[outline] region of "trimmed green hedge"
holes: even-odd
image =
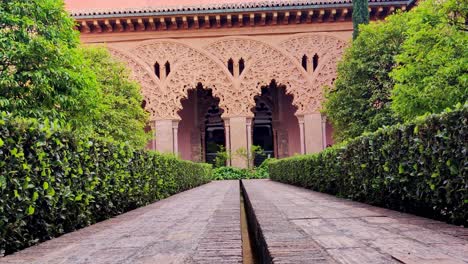
[[[329,148],[317,154],[293,157],[272,162],[269,168],[271,179],[308,188],[371,204],[443,220],[452,223],[468,226],[468,106],[463,108],[438,115],[432,115],[415,123],[384,128],[374,133],[359,137],[351,141],[346,145]]]
[[[269,178],[268,171],[268,164],[274,160],[274,158],[268,158],[263,161],[261,165],[252,169],[241,168],[231,167],[225,166],[212,169],[212,180],[229,180],[252,179],[256,179]]]
[[[194,163],[180,160],[174,157],[145,151],[134,151],[125,146],[96,141],[79,139],[70,131],[49,123],[41,124],[35,121],[15,120],[3,114],[0,118],[0,253],[8,254],[20,249],[97,222],[208,182],[211,177],[211,165]]]

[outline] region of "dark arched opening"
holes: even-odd
[[[243,58],[242,57],[239,61],[239,75],[241,75],[245,67],[245,63]]]
[[[258,146],[262,148],[264,152],[264,156],[256,156],[254,163],[257,166],[261,164],[265,158],[271,157],[284,158],[301,152],[300,143],[299,121],[295,115],[297,109],[293,104],[293,96],[286,93],[285,85],[279,85],[273,80],[270,85],[262,87],[261,94],[255,97],[256,106],[253,110],[254,116],[252,127],[252,145]]]
[[[234,63],[232,59],[229,59],[228,62],[228,69],[232,76],[233,74],[234,76]]]
[[[223,111],[219,106],[219,98],[213,97],[211,89],[206,89],[202,84],[198,84],[196,88],[189,90],[187,98],[182,100],[182,109],[178,112],[181,119],[179,123],[178,134],[179,153],[183,159],[213,163],[217,153],[221,148],[225,147],[225,139],[224,122],[221,116]]]
[[[159,79],[160,77],[160,66],[158,62],[157,61],[154,65],[154,70],[155,74]]]
[[[303,68],[307,71],[307,66],[308,58],[305,54],[302,58],[302,64]]]

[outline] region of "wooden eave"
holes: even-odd
[[[272,8],[259,8],[260,10],[253,8],[234,10],[198,10],[194,11],[140,12],[127,12],[71,14],[77,20],[77,29],[84,34],[156,31],[212,29],[219,28],[246,27],[307,24],[309,23],[340,22],[352,21],[352,4],[347,3],[345,4],[319,5],[307,5],[290,7]],[[369,2],[369,8],[371,20],[381,20],[397,10],[405,10],[411,7],[413,1],[408,1]]]

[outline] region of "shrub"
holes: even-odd
[[[411,124],[394,126],[381,129],[376,132],[356,138],[345,145],[329,148],[317,154],[294,157],[272,162],[269,167],[271,179],[312,189],[367,203],[444,220],[457,224],[468,225],[468,162],[467,149],[468,125],[468,106],[438,115],[432,115]]]
[[[85,58],[89,66],[95,74],[98,82],[99,98],[99,102],[93,110],[98,114],[88,117],[87,121],[93,125],[87,126],[80,126],[77,130],[80,134],[87,135],[88,137],[104,139],[111,142],[122,142],[136,149],[143,149],[151,138],[151,133],[146,133],[145,128],[149,122],[149,114],[142,108],[143,97],[140,90],[140,84],[130,78],[130,70],[122,63],[113,58],[110,53],[106,48],[99,46],[90,46],[82,48]]]
[[[241,168],[222,166],[224,167],[220,167],[213,169],[213,179],[216,180],[234,180],[245,179],[249,178],[249,171],[246,169],[241,169]]]
[[[226,166],[213,169],[213,180],[228,180],[251,179],[256,179],[267,178],[269,177],[268,168],[268,164],[275,159],[269,158],[264,161],[260,166],[253,169],[244,169],[232,167],[226,167]]]
[[[211,176],[211,165],[199,164],[180,160],[172,156],[143,151],[135,151],[123,144],[119,145],[93,140],[85,140],[74,136],[70,129],[59,128],[56,123],[40,123],[36,121],[13,119],[5,114],[0,114],[0,250],[8,254],[20,249],[34,244],[86,226],[188,189],[208,182]]]
[[[338,73],[334,86],[326,91],[327,100],[324,104],[324,111],[334,128],[334,136],[337,141],[342,141],[356,137],[365,132],[372,132],[383,126],[396,124],[402,120],[409,121],[418,116],[428,113],[439,113],[448,107],[452,107],[458,103],[465,103],[468,99],[468,40],[466,19],[468,10],[467,1],[459,0],[449,0],[443,1],[427,0],[418,2],[418,5],[407,12],[397,12],[381,21],[359,26],[359,35],[346,50],[342,59],[338,66]]]

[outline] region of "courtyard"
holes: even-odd
[[[0,264],[207,263],[284,264],[317,263],[368,264],[393,263],[418,264],[468,264],[468,2],[464,0],[264,0],[132,0],[4,0],[0,2]]]
[[[266,180],[242,180],[249,225],[253,249],[244,248],[242,240],[247,239],[241,232],[241,194],[239,181],[216,181],[176,195],[166,199],[38,245],[1,259],[0,263],[10,264],[25,263],[37,264],[80,263],[298,263],[422,263],[468,263],[468,232],[465,228],[449,225],[438,221],[342,199],[308,190]],[[255,258],[248,259],[245,251],[253,251]]]

